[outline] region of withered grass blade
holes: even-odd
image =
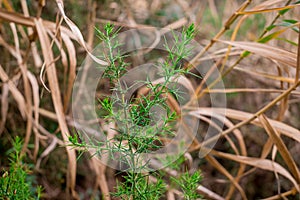
[[[23,119],[25,119],[27,115],[26,103],[24,97],[20,91],[17,88],[14,83],[10,80],[8,76],[0,64],[0,78],[3,82],[7,82],[9,89],[14,98],[17,103],[19,110]]]
[[[89,50],[85,42],[80,30],[66,15],[64,11],[64,5],[62,0],[56,0],[57,5],[61,14],[63,17],[65,21],[68,25],[72,31],[74,35],[75,35],[78,42],[78,43],[82,45],[90,57],[97,63],[101,65],[108,65],[108,63],[107,62],[100,59],[93,55]]]
[[[256,158],[252,157],[240,156],[227,153],[220,152],[213,150],[210,152],[215,156],[227,159],[248,165],[265,170],[274,172],[275,171],[285,177],[291,181],[297,190],[299,193],[300,191],[300,189],[298,184],[294,177],[283,167],[279,164],[270,160],[266,159]]]
[[[45,29],[42,23],[41,19],[35,21],[38,36],[41,43],[42,50],[45,64],[49,65],[46,72],[49,83],[49,85],[51,92],[52,99],[55,111],[57,116],[58,122],[62,136],[65,142],[67,142],[70,135],[66,122],[65,116],[63,112],[63,107],[62,103],[61,96],[57,75],[57,73],[52,52],[50,46],[50,42]],[[76,155],[75,150],[69,146],[65,146],[68,157],[68,170],[67,187],[71,192],[73,197],[78,197],[75,191],[76,175],[76,165],[77,167],[76,159]]]
[[[38,82],[35,76],[29,71],[27,71],[27,76],[30,82],[32,88],[33,102],[33,106],[34,120],[35,124],[39,124],[39,108],[40,104],[39,91],[39,87]],[[34,151],[33,156],[34,160],[36,160],[39,148],[39,141],[40,135],[36,126],[34,126],[33,129],[35,136],[34,147]]]
[[[67,84],[66,93],[64,96],[64,111],[65,109],[65,112],[68,107],[72,93],[73,86],[76,76],[76,67],[77,63],[75,46],[74,45],[70,38],[64,33],[63,32],[61,36],[64,42],[67,49],[69,61],[68,79]]]
[[[286,136],[291,138],[297,141],[298,142],[300,142],[300,131],[297,129],[282,122],[270,119],[268,119],[268,121],[272,126],[275,129]],[[226,116],[230,118],[240,120],[244,120],[249,118],[254,115],[253,114],[241,111],[231,109],[227,109],[226,112]],[[263,126],[262,125],[259,120],[256,119],[251,122],[252,123],[259,126]],[[214,111],[218,112],[217,110]]]
[[[218,162],[215,158],[210,155],[207,155],[205,158],[209,163],[213,165],[216,169],[226,176],[230,181],[237,189],[241,195],[243,199],[247,199],[246,195],[243,189],[242,188],[233,176]]]
[[[296,140],[294,141],[300,142],[300,131],[297,129],[285,123],[278,121],[270,119],[268,119],[273,128],[274,128],[279,132],[290,138]],[[253,117],[254,114],[238,110],[226,108],[226,117],[229,118],[237,120],[244,121],[249,119]],[[200,107],[202,108],[198,108],[194,111],[190,111],[192,112],[201,113],[209,115],[218,114],[222,115],[224,113],[224,109],[216,108],[208,108]],[[249,123],[262,127],[262,125],[258,119],[254,119]]]
[[[1,113],[0,130],[0,137],[5,128],[6,118],[7,120],[8,108],[9,107],[8,102],[9,102],[8,99],[9,90],[8,85],[9,84],[5,83],[2,85],[1,100]]]
[[[26,103],[26,111],[27,115],[26,130],[25,137],[21,152],[21,155],[23,155],[27,149],[28,144],[31,136],[33,126],[31,118],[32,118],[32,92],[29,83],[27,75],[28,70],[27,69],[27,65],[24,61],[20,51],[20,47],[19,38],[17,31],[16,25],[14,23],[10,23],[10,25],[12,32],[14,40],[15,48],[15,56],[21,72],[23,79],[22,77],[23,82],[25,97],[24,96]]]
[[[269,120],[264,116],[266,115],[262,115],[258,117],[263,126],[266,131],[273,142],[276,146],[286,164],[298,183],[300,182],[300,174],[297,166],[294,160],[285,144],[281,138],[279,133],[273,127],[269,122]]]
[[[25,17],[25,16],[15,12],[10,12],[2,8],[0,8],[0,18],[5,20],[9,22],[11,22],[22,25],[32,27],[34,27],[34,21],[32,17]]]
[[[286,64],[295,68],[296,68],[297,59],[297,55],[296,54],[286,50],[265,44],[253,42],[234,41],[216,40],[219,42],[238,47],[245,50],[259,55],[267,58],[275,60],[283,64]]]
[[[266,12],[283,11],[281,10],[291,9],[296,7],[300,5],[298,4],[293,4],[295,5],[291,5],[280,7],[276,7],[268,9],[253,10],[249,11],[244,11],[237,13],[243,15],[258,14]]]

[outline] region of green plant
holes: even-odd
[[[104,32],[102,32],[98,29],[96,29],[96,30],[98,34],[98,38],[104,42],[104,45],[108,52],[103,56],[109,61],[109,65],[106,68],[104,73],[104,77],[109,78],[111,84],[116,84],[116,82],[123,74],[126,70],[126,68],[128,65],[124,60],[125,55],[121,55],[119,48],[123,44],[120,44],[118,40],[116,40],[119,30],[115,31],[113,25],[108,23],[109,24],[106,24],[104,28]]]
[[[124,177],[126,181],[122,183],[119,183],[117,187],[117,191],[114,195],[114,196],[119,197],[123,199],[132,199],[153,200],[151,199],[156,200],[160,199],[162,195],[165,190],[165,185],[162,179],[157,179],[157,183],[151,183],[149,180],[149,175],[144,175],[140,173],[129,172],[125,177],[124,175]],[[132,185],[134,185],[134,188],[132,188]]]
[[[171,178],[174,183],[181,188],[184,194],[184,198],[187,200],[192,200],[200,198],[202,198],[202,196],[197,193],[196,190],[200,181],[202,180],[202,177],[200,171],[197,171],[192,174],[189,174],[189,172],[186,172],[180,175],[178,179],[173,177]]]
[[[28,166],[23,162],[23,156],[21,155],[22,143],[21,139],[18,136],[13,143],[13,150],[9,153],[10,159],[10,166],[9,170],[4,172],[0,178],[0,199],[11,199],[20,200],[29,199],[27,200],[36,199],[40,199],[41,195],[41,188],[39,185],[37,188],[33,187],[33,183],[29,179],[28,173],[29,174]]]
[[[106,24],[104,28],[104,32],[97,30],[100,39],[103,41],[106,52],[103,56],[107,58],[110,63],[104,71],[103,77],[108,79],[112,88],[112,92],[119,94],[115,96],[112,95],[106,96],[99,101],[102,108],[101,117],[104,116],[107,121],[118,122],[118,126],[115,130],[118,134],[112,139],[106,142],[100,141],[95,142],[93,138],[87,138],[80,135],[82,143],[78,140],[77,135],[69,139],[73,146],[83,149],[94,149],[101,157],[103,151],[107,151],[112,159],[117,159],[120,164],[126,166],[126,175],[122,177],[126,180],[118,184],[117,191],[114,195],[125,199],[159,199],[162,195],[166,188],[164,182],[161,178],[157,178],[155,183],[149,180],[150,175],[146,172],[148,169],[148,161],[144,161],[141,155],[151,152],[160,148],[164,145],[162,138],[173,138],[176,130],[172,124],[180,115],[172,110],[168,104],[166,103],[169,95],[176,99],[182,98],[179,90],[175,87],[174,83],[178,77],[189,72],[182,66],[182,61],[188,57],[192,49],[189,45],[195,34],[195,28],[193,24],[186,28],[180,36],[173,34],[174,43],[170,46],[165,39],[165,46],[167,53],[166,61],[157,63],[160,67],[159,75],[165,80],[160,83],[153,83],[148,79],[141,84],[149,91],[137,97],[134,97],[129,100],[125,98],[125,95],[131,87],[122,85],[122,76],[126,71],[127,64],[124,60],[125,56],[121,54],[119,49],[121,45],[117,39],[116,41],[118,31],[114,31],[113,25]],[[155,117],[151,110],[158,105],[165,110],[166,115],[161,120],[160,126],[151,124],[151,120]],[[117,106],[120,109],[113,109]],[[170,164],[171,162],[163,164]]]

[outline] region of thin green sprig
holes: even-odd
[[[112,87],[112,91],[118,94],[117,97],[108,96],[99,102],[105,114],[103,116],[105,120],[117,122],[117,126],[114,131],[118,133],[113,139],[105,142],[96,142],[90,137],[86,143],[86,136],[80,139],[82,142],[76,137],[69,138],[71,144],[84,150],[95,149],[100,158],[104,152],[109,154],[111,159],[118,159],[119,163],[126,168],[125,182],[119,183],[115,195],[124,199],[157,199],[161,198],[166,188],[164,181],[158,177],[156,183],[150,182],[148,177],[151,175],[140,173],[148,170],[148,162],[143,160],[142,154],[149,153],[163,147],[164,144],[161,138],[174,138],[175,130],[172,125],[180,116],[169,107],[167,103],[167,99],[168,95],[172,95],[175,99],[179,100],[182,95],[176,86],[177,77],[187,74],[187,70],[182,65],[182,61],[188,57],[193,49],[190,44],[195,35],[195,28],[193,24],[184,30],[180,36],[173,34],[174,44],[170,47],[165,39],[165,47],[169,55],[164,63],[158,63],[162,70],[161,76],[165,79],[162,83],[154,84],[148,79],[141,83],[150,90],[143,95],[127,100],[124,95],[131,89],[121,84],[120,80],[122,76],[126,71],[127,64],[123,59],[127,56],[121,55],[119,48],[122,46],[117,40],[117,32],[111,24],[107,24],[104,28],[104,32],[97,30],[99,38],[103,41],[107,51],[104,56],[108,58],[110,64],[105,70],[103,77],[109,79]],[[166,112],[160,121],[159,125],[150,124],[156,114],[151,113],[151,109],[158,105]],[[119,110],[112,109],[118,104]],[[191,184],[196,177],[192,177]],[[113,157],[116,152],[118,157]],[[193,197],[191,193],[186,195]],[[183,187],[183,192],[187,189]]]
[[[40,186],[34,187],[32,182],[28,178],[30,173],[29,168],[23,161],[23,156],[21,155],[22,143],[21,139],[17,136],[13,142],[13,148],[11,152],[9,152],[10,160],[10,166],[9,170],[3,173],[0,178],[0,199],[6,199],[25,200],[23,199],[29,200],[40,199],[42,191],[42,187]]]

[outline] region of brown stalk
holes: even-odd
[[[38,0],[38,8],[36,18],[39,19],[41,15],[43,7],[46,5],[46,0]]]
[[[38,83],[36,78],[31,72],[27,71],[27,77],[31,84],[33,97],[33,104],[34,122],[35,124],[39,124],[39,111],[38,113],[40,101],[39,96],[39,88]],[[34,151],[33,156],[35,162],[38,154],[39,146],[39,141],[40,135],[38,131],[38,129],[36,125],[34,125],[33,129],[34,135],[35,133],[34,147]]]
[[[209,155],[208,155],[204,157],[206,158],[205,159],[213,166],[219,171],[226,176],[237,189],[241,195],[243,200],[247,199],[246,195],[244,191],[237,181],[236,180],[222,165],[213,157]]]
[[[256,158],[250,157],[240,156],[234,155],[227,153],[220,152],[213,150],[211,150],[211,154],[217,156],[217,157],[221,157],[226,159],[235,161],[241,163],[242,163],[262,169],[270,171],[275,171],[288,179],[293,183],[299,193],[300,189],[299,186],[296,181],[288,171],[283,167],[277,163],[267,159]]]
[[[26,116],[27,120],[31,122],[34,126],[33,131],[34,129],[35,135],[35,143],[36,145],[34,151],[34,158],[36,158],[38,147],[39,138],[43,138],[42,137],[38,132],[39,131],[44,134],[48,137],[56,137],[54,136],[53,136],[46,130],[41,126],[38,123],[38,114],[36,114],[36,109],[35,112],[35,120],[32,119],[32,115],[29,115],[28,110],[27,112],[25,100],[21,93],[20,92],[16,87],[14,84],[8,77],[1,66],[0,64],[0,79],[4,82],[6,82],[8,88],[12,94],[17,103],[17,104],[22,115]],[[38,95],[35,91],[39,88],[36,88],[37,84],[31,79],[33,79],[31,75],[27,72],[28,79],[29,79],[31,83],[33,88],[35,110],[38,106]],[[5,103],[1,105],[5,107]]]
[[[243,156],[247,156],[247,151],[245,142],[242,134],[240,130],[238,129],[237,129],[233,131],[233,133],[235,136],[239,144],[242,157]],[[240,166],[236,175],[235,180],[237,182],[240,180],[246,168],[246,165],[241,163],[240,162]],[[235,188],[233,183],[232,183],[226,196],[227,199],[231,199],[233,194],[234,194]],[[225,120],[225,124],[227,127],[231,127],[235,125],[234,124],[226,118]],[[236,154],[239,155],[239,154],[240,153]]]
[[[26,26],[27,27],[35,27],[34,18],[35,17],[26,17],[23,15],[16,12],[10,12],[4,9],[0,8],[0,19],[4,20],[8,22],[12,22],[17,24]],[[57,28],[56,23],[50,22],[52,21],[43,20],[42,22],[45,28],[55,31]],[[71,38],[74,39],[76,39],[76,37],[73,33],[72,31],[63,26],[60,26],[61,31],[63,32]]]
[[[300,142],[300,132],[298,129],[279,121],[268,119],[269,121],[276,130],[282,134],[298,142]],[[240,121],[248,119],[252,117],[254,115],[251,113],[245,112],[237,110],[229,109],[227,107],[226,112],[226,117],[236,120],[240,120]],[[251,123],[257,126],[262,127],[262,126],[258,119],[254,119],[256,120],[251,121]],[[222,109],[220,110],[215,108],[213,109],[214,112],[212,113],[221,114],[225,111]],[[209,111],[207,110],[212,110],[211,108],[201,108],[201,111],[206,110],[207,113]]]
[[[292,86],[283,93],[276,98],[253,115],[252,117],[239,123],[232,127],[220,133],[223,136],[228,134],[234,130],[243,126],[249,123],[255,119],[260,115],[268,110],[281,100],[292,91],[300,85],[300,80],[298,83]],[[220,136],[215,136],[206,141],[202,144],[196,147],[196,149],[200,148],[201,146],[205,146],[210,143],[215,141]]]
[[[101,162],[97,157],[93,156],[91,159],[91,162],[97,177],[97,184],[100,188],[102,193],[103,193],[103,199],[106,200],[110,200],[110,193],[108,188],[106,176],[105,175],[105,171],[106,165]]]
[[[35,66],[39,68],[40,67],[42,66],[42,62],[40,57],[38,51],[35,41],[31,41],[30,46],[32,54],[34,60]],[[26,0],[21,0],[21,4],[23,12],[25,17],[30,17],[28,8]],[[29,26],[27,30],[28,32],[28,36],[32,36],[34,33],[33,29],[30,27]]]
[[[282,93],[286,90],[277,89],[273,89],[257,88],[227,88],[225,89],[213,89],[207,90],[209,89],[204,89],[204,93]],[[291,95],[296,95],[296,96],[300,95],[300,92],[296,91],[293,91],[292,90]]]
[[[73,86],[76,76],[76,69],[77,63],[75,46],[74,45],[70,38],[64,33],[62,33],[61,36],[64,43],[67,48],[68,55],[69,59],[69,69],[67,87],[64,97],[64,111],[66,112],[69,106],[70,101],[72,93]]]
[[[296,189],[294,188],[286,192],[270,197],[262,199],[265,200],[274,200],[281,199],[285,198],[289,196],[294,196],[298,193]]]
[[[209,199],[216,200],[223,200],[225,199],[212,191],[201,185],[199,185],[197,189],[197,192],[203,195]]]
[[[300,174],[297,166],[294,160],[288,150],[288,149],[281,138],[279,133],[274,129],[267,119],[264,114],[263,114],[259,116],[259,120],[260,120],[269,136],[272,140],[273,142],[276,146],[281,155],[285,162],[288,167],[299,184],[300,182]]]
[[[300,33],[298,33],[298,45],[297,58],[296,71],[295,80],[295,84],[299,81],[300,71]],[[299,27],[300,29],[300,24]]]
[[[282,49],[278,48],[265,44],[253,42],[246,42],[232,41],[228,41],[218,40],[218,42],[224,43],[230,45],[238,47],[256,54],[261,55],[264,57],[274,60],[278,61],[280,63],[287,64],[292,67],[296,68],[297,55],[295,53]]]
[[[267,79],[279,81],[282,83],[294,83],[294,78],[290,78],[277,75],[267,74],[269,73],[259,72],[250,70],[238,67],[235,67],[235,68],[236,71],[240,71],[248,74],[254,76],[252,77],[258,76],[256,77],[261,77],[265,79]]]
[[[293,5],[289,5],[281,7],[272,8],[268,9],[264,9],[251,11],[245,11],[239,12],[239,14],[244,15],[257,14],[267,12],[280,11],[288,9],[291,9],[296,7],[300,5],[300,4],[295,4]]]
[[[241,151],[242,156],[247,156],[247,152],[245,144],[242,133],[237,129],[233,131],[233,132],[237,139],[239,143]],[[221,128],[210,119],[206,117],[202,116],[205,114],[205,110],[204,113],[197,115],[191,114],[193,115],[201,120],[206,122],[211,126],[212,126],[217,130],[221,132],[222,131]],[[242,176],[245,169],[245,164],[240,163],[240,166],[237,174],[235,178],[233,179],[237,182],[239,181]],[[231,139],[227,136],[225,136],[225,137],[233,150],[234,150],[237,155],[240,155],[239,151],[237,149]],[[235,186],[233,182],[230,187],[227,196],[226,194],[226,199],[230,199],[234,192],[235,188]],[[228,127],[230,127],[234,126],[229,120],[225,118],[224,124]],[[214,115],[215,118],[220,119],[216,116],[218,115]],[[220,118],[221,121],[224,119]],[[199,108],[202,110],[204,109]]]
[[[1,113],[0,130],[0,137],[3,132],[5,128],[5,124],[7,119],[8,109],[9,105],[8,104],[8,98],[9,90],[8,85],[9,84],[5,83],[2,85],[1,100]]]
[[[15,45],[15,50],[16,54],[15,56],[17,59],[18,64],[21,70],[21,75],[22,73],[24,87],[26,104],[27,112],[26,110],[27,115],[32,116],[32,101],[31,88],[30,88],[28,79],[27,74],[27,66],[23,61],[22,54],[21,56],[20,49],[19,39],[18,37],[16,27],[14,23],[10,23],[13,34]],[[24,154],[27,149],[27,146],[29,142],[32,130],[32,122],[31,120],[27,120],[26,131],[24,142],[21,152],[21,155],[25,155]]]
[[[19,110],[23,119],[26,119],[27,115],[26,103],[24,97],[20,91],[17,88],[13,82],[13,81],[10,80],[8,76],[0,64],[0,78],[2,81],[3,82],[8,84],[8,87],[14,98],[17,103]]]
[[[218,40],[228,29],[229,31],[230,27],[234,22],[240,15],[238,13],[245,10],[252,1],[253,0],[247,0],[240,6],[234,14],[232,14],[225,23],[221,30],[219,31],[213,39],[211,39],[210,43],[204,47],[202,51],[201,51],[192,59],[187,67],[189,68],[195,66],[199,64],[199,63],[198,59],[213,46],[217,39]]]
[[[9,22],[11,22],[22,25],[27,26],[34,27],[34,22],[32,17],[25,17],[25,16],[15,12],[10,12],[2,8],[0,8],[0,18]]]
[[[245,57],[246,56],[243,56],[244,51],[238,60],[221,75],[223,76],[221,76],[209,85],[208,88],[211,88],[236,67]],[[253,13],[254,11],[260,8],[265,8],[271,6],[276,3],[280,2],[283,0],[279,0],[275,1],[267,1],[256,7],[252,9]],[[248,15],[246,13],[245,16],[239,21],[237,26],[236,27],[232,36],[232,38],[235,38],[235,34],[236,35],[238,30],[241,25],[241,23],[245,20]],[[274,24],[278,20],[281,15],[278,11],[278,13],[277,16],[276,16],[268,27]],[[268,31],[266,28],[263,33],[260,35],[259,39],[263,38]],[[229,55],[231,47],[230,43],[229,45],[230,45],[227,53],[225,56],[225,60],[226,60],[228,55]],[[288,27],[279,32],[281,33],[287,30],[292,27]],[[288,6],[290,4],[291,0],[288,0],[285,5],[286,6]],[[222,70],[225,64],[224,60],[223,63],[221,71],[222,73]],[[203,94],[204,93],[200,93],[198,98],[200,98]],[[264,54],[259,54],[262,55]]]
[[[42,19],[34,19],[37,30],[38,35],[41,42],[42,50],[44,58],[45,63],[49,66],[47,70],[47,75],[51,92],[51,94],[56,114],[57,114],[58,122],[61,132],[63,138],[66,143],[70,135],[67,125],[66,126],[65,116],[63,112],[63,108],[62,101],[60,96],[60,92],[55,65],[52,61],[54,60],[52,52],[50,49],[50,42],[45,29],[42,23]],[[76,175],[76,155],[75,150],[68,146],[66,146],[66,149],[68,157],[68,162],[67,185],[68,190],[67,193],[71,192],[73,198],[79,199],[75,191]]]

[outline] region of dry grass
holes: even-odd
[[[207,59],[212,59],[216,62],[211,68],[211,72],[217,69],[223,74],[206,87],[204,82],[196,84],[195,90],[199,101],[207,102],[207,94],[212,93],[225,93],[228,98],[228,108],[225,114],[220,110],[206,107],[190,107],[189,114],[209,123],[213,123],[212,118],[225,118],[225,128],[215,126],[221,136],[215,149],[211,151],[201,161],[195,156],[199,150],[205,151],[205,147],[219,138],[213,137],[203,143],[196,139],[188,152],[191,167],[199,167],[205,177],[197,191],[209,199],[252,199],[256,198],[275,199],[292,199],[299,197],[300,189],[299,155],[300,141],[300,78],[300,52],[298,44],[300,35],[293,30],[299,27],[299,22],[278,26],[286,19],[298,20],[300,5],[288,0],[254,1],[249,0],[241,1],[197,1],[187,0],[161,1],[137,0],[139,7],[127,1],[120,3],[108,1],[102,4],[97,1],[66,1],[64,5],[62,0],[57,0],[55,4],[45,1],[19,1],[2,0],[0,11],[0,46],[1,50],[0,65],[0,88],[1,108],[0,131],[2,156],[9,147],[8,143],[14,135],[21,135],[24,139],[23,154],[28,155],[28,160],[35,163],[38,180],[44,187],[44,199],[58,198],[79,199],[79,195],[96,196],[98,187],[105,199],[111,199],[110,195],[116,182],[112,169],[107,168],[96,159],[84,159],[82,163],[76,159],[76,150],[65,145],[73,125],[70,110],[70,101],[77,68],[86,53],[92,56],[95,61],[101,64],[108,64],[92,55],[90,51],[94,43],[94,27],[108,22],[124,28],[148,28],[163,36],[168,29],[178,29],[193,22],[199,27],[199,33],[196,39],[205,46],[202,51],[196,52],[188,67],[199,64]],[[181,192],[170,188],[166,194],[166,199],[175,199]],[[214,85],[223,79],[225,84],[225,90],[214,89]],[[82,17],[81,27],[70,20],[78,14]],[[164,169],[169,176],[176,176],[180,172]],[[257,15],[265,21],[262,27],[258,26]],[[56,170],[50,173],[57,173],[60,178],[50,176],[49,169]],[[174,18],[169,14],[176,11],[178,19]],[[278,25],[271,30],[265,29],[271,25]],[[158,30],[153,24],[166,28]],[[211,74],[207,73],[203,80],[207,80]],[[106,130],[116,125],[110,123]],[[67,10],[65,6],[71,7],[75,10]],[[157,15],[158,10],[166,15]],[[171,106],[178,107],[174,100]],[[53,157],[61,155],[61,160]],[[58,180],[64,183],[55,185]],[[3,163],[7,159],[1,158]],[[77,13],[81,11],[88,14]],[[90,173],[95,175],[92,179]],[[88,188],[92,191],[89,195]]]

